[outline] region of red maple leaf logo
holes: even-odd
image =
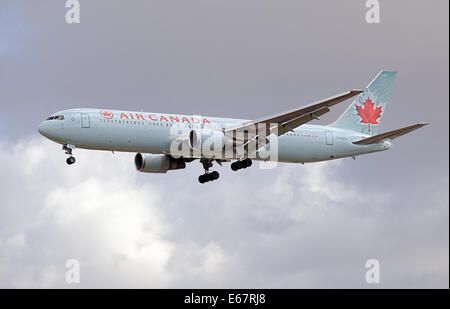
[[[111,119],[113,118],[113,114],[107,111],[101,111],[100,113],[103,117],[107,119]]]
[[[361,117],[361,123],[368,123],[369,125],[369,133],[370,131],[370,124],[378,124],[377,119],[381,117],[381,113],[382,109],[381,106],[376,108],[374,108],[374,103],[370,100],[369,96],[363,104],[363,107],[361,106],[356,105],[356,107],[357,115]]]

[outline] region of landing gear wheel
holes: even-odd
[[[219,173],[217,171],[213,171],[215,172],[207,173],[203,174],[198,177],[198,181],[203,184],[203,183],[216,180],[219,178]]]
[[[238,169],[237,164],[236,166],[236,162],[234,162],[231,164],[231,168],[233,171],[237,171]]]
[[[219,174],[217,171],[209,172],[209,168],[210,168],[213,166],[212,161],[211,159],[204,159],[206,158],[200,160],[203,165],[203,169],[204,167],[205,172],[204,174],[199,176],[198,179],[199,182],[203,184],[204,183],[211,181],[217,180],[219,178]],[[218,161],[219,163],[220,165],[220,161]]]
[[[219,173],[217,171],[213,171],[210,175],[211,180],[217,180],[219,177]]]
[[[244,167],[243,162],[244,161],[237,161],[231,164],[231,169],[234,171],[236,171]]]
[[[236,160],[235,165],[237,169],[238,170],[243,168],[243,166],[242,161],[237,161]]]
[[[74,157],[70,157],[68,158],[67,158],[66,162],[69,166],[70,165],[74,164],[76,160],[75,159]]]
[[[251,166],[252,164],[252,160],[248,158],[242,161],[243,168],[246,168]]]
[[[252,164],[252,160],[248,158],[241,161],[240,160],[236,161],[235,162],[231,164],[231,169],[234,171],[236,171],[240,169],[250,167]]]

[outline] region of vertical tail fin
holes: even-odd
[[[352,130],[366,134],[373,135],[377,134],[379,129],[380,121],[383,117],[388,99],[396,73],[395,71],[381,71],[375,78],[347,109],[331,126],[346,129]]]

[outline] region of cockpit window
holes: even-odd
[[[47,120],[64,120],[64,116],[62,115],[58,115],[56,116],[52,116],[46,119]]]

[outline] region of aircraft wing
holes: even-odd
[[[264,117],[256,120],[250,121],[225,128],[225,134],[229,134],[235,132],[253,132],[258,135],[258,126],[265,123],[266,137],[272,133],[276,133],[279,136],[300,126],[328,112],[330,107],[348,99],[363,92],[363,90],[351,90],[344,93],[331,97],[322,100],[302,107],[276,114]],[[278,130],[274,129],[278,126]]]
[[[429,123],[420,123],[418,124],[412,125],[402,128],[387,132],[376,135],[363,139],[356,141],[352,142],[355,144],[360,145],[374,144],[386,139],[394,139],[398,137],[413,131],[428,124]]]

